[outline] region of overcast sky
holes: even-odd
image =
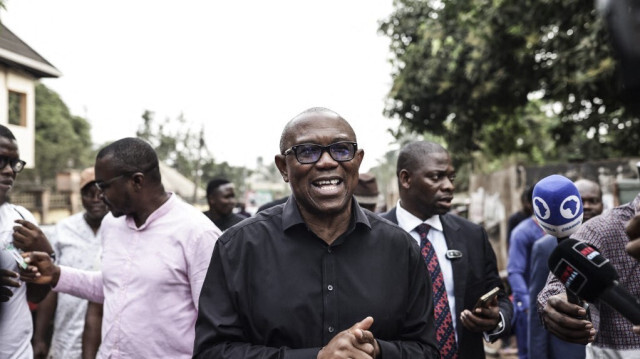
[[[97,144],[135,135],[145,108],[156,113],[156,119],[176,118],[181,112],[196,129],[204,122],[207,143],[216,161],[228,161],[231,165],[253,167],[259,155],[270,163],[278,150],[279,136],[284,125],[289,119],[309,107],[321,106],[336,110],[352,124],[365,155],[363,170],[373,167],[388,149],[392,138],[387,129],[398,123],[383,117],[384,99],[391,85],[388,39],[378,34],[378,20],[390,15],[393,0],[341,0],[308,1],[300,0],[197,1],[131,0],[127,1],[45,0],[5,0],[7,9],[0,13],[2,22],[62,72],[62,77],[42,81],[58,92],[74,114],[87,117],[92,126],[93,141]]]

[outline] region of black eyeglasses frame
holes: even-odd
[[[26,162],[18,158],[12,158],[5,156],[0,156],[0,169],[4,169],[8,163],[15,174],[16,173],[20,173],[24,168],[26,164]]]
[[[120,174],[105,181],[95,181],[94,186],[99,189],[98,190],[103,192],[106,189],[114,182],[123,177],[127,176],[131,176],[137,173],[141,173],[145,174],[158,167],[158,164],[154,164],[153,166],[145,170],[127,171]]]
[[[352,160],[357,152],[358,149],[357,142],[347,141],[340,141],[324,146],[316,144],[310,143],[306,143],[295,145],[284,151],[283,155],[286,156],[293,153],[297,161],[301,164],[312,164],[318,162],[324,152],[328,152],[331,158],[337,162],[347,162]],[[312,161],[300,161],[299,154],[298,150],[304,146],[307,146],[316,149],[321,149],[316,159]],[[334,157],[334,152],[332,152],[332,147],[339,145],[343,145],[346,144],[353,146],[353,148],[348,158],[338,158]]]

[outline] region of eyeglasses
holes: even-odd
[[[97,189],[101,191],[103,191],[107,188],[114,182],[119,179],[126,176],[130,176],[135,174],[137,173],[141,173],[145,174],[156,168],[159,165],[156,163],[151,167],[145,170],[137,171],[128,171],[116,176],[111,178],[111,179],[104,181],[95,181],[94,184]]]
[[[95,181],[94,185],[99,191],[103,191],[107,188],[114,182],[119,179],[127,175],[129,175],[129,173],[124,173],[105,181]]]
[[[338,142],[325,146],[314,144],[302,144],[293,146],[282,154],[286,156],[293,152],[298,162],[302,164],[311,164],[317,162],[325,151],[329,153],[332,159],[338,162],[342,162],[349,161],[353,159],[357,150],[357,142]]]
[[[0,169],[4,169],[7,165],[8,164],[10,164],[11,169],[16,173],[17,173],[21,172],[26,164],[26,162],[22,160],[5,156],[0,156]]]

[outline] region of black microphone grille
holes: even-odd
[[[582,298],[591,301],[598,297],[607,287],[611,286],[618,277],[616,270],[611,264],[608,259],[601,255],[598,249],[587,243],[569,238],[561,241],[551,254],[548,263],[549,269],[568,289]]]

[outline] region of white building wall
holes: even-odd
[[[12,131],[18,142],[21,159],[27,162],[26,167],[31,168],[35,167],[35,78],[26,73],[14,71],[0,64],[0,124],[4,125]],[[8,125],[8,91],[10,90],[26,94],[26,126]]]

